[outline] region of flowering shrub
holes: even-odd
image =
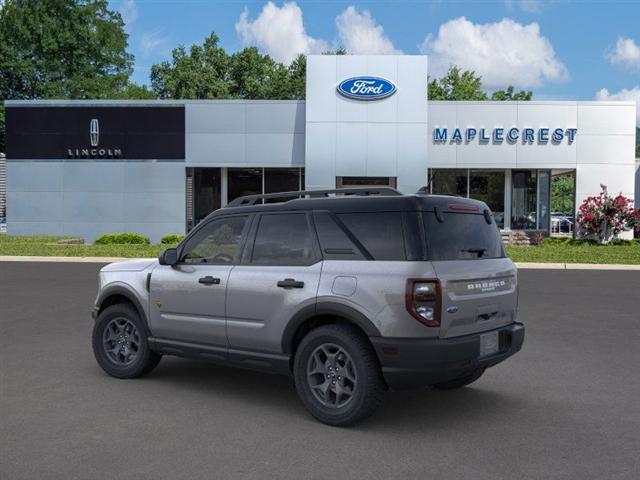
[[[581,237],[595,240],[602,244],[609,243],[611,239],[617,237],[620,233],[640,226],[640,210],[634,209],[632,200],[620,194],[615,197],[609,196],[606,185],[601,185],[602,190],[598,196],[587,197],[579,208],[577,222],[580,228],[579,232]]]

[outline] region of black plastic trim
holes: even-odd
[[[127,298],[135,307],[144,325],[148,337],[152,334],[148,324],[148,320],[145,311],[135,293],[123,286],[119,285],[115,285],[113,286],[109,286],[102,290],[96,300],[94,308],[95,315],[93,312],[91,316],[95,319],[98,315],[100,310],[102,310],[102,305],[109,297],[118,295]]]
[[[321,302],[303,308],[290,319],[283,333],[282,341],[282,350],[286,355],[292,354],[295,335],[301,325],[307,321],[317,316],[324,315],[328,315],[340,317],[360,327],[368,337],[377,337],[381,335],[380,331],[376,327],[366,316],[353,308],[342,304],[331,302]]]

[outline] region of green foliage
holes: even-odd
[[[128,37],[124,30],[124,24],[120,14],[109,9],[108,0],[6,0],[0,11],[0,104],[7,99],[30,99],[65,98],[78,99],[125,98],[129,88],[128,79],[132,72],[133,56],[126,52]],[[0,111],[0,151],[4,151],[4,107]]]
[[[164,245],[174,245],[179,243],[184,237],[184,235],[178,234],[170,234],[162,237],[160,243]]]
[[[574,178],[572,174],[556,175],[552,177],[551,188],[551,212],[561,212],[566,213],[574,211]]]
[[[100,245],[124,244],[135,245],[147,245],[151,243],[148,238],[136,233],[109,233],[103,235],[99,237],[95,240],[95,244]]]
[[[532,99],[533,93],[532,91],[522,91],[514,92],[514,87],[510,85],[506,90],[500,90],[493,92],[491,96],[491,100],[498,101],[529,101]]]
[[[482,81],[480,76],[476,75],[474,71],[463,71],[458,67],[452,66],[443,78],[430,80],[428,84],[428,99],[433,100],[487,100],[487,94],[482,89]]]
[[[599,245],[594,241],[575,240],[570,238],[546,238],[541,246],[507,246],[507,255],[515,262],[570,263],[607,264],[640,264],[640,244],[639,240],[619,241],[606,245]]]
[[[456,66],[451,66],[443,78],[430,80],[428,84],[428,100],[435,100],[460,101],[482,101],[490,99],[486,92],[482,90],[482,78],[473,71],[463,70]],[[505,90],[499,90],[492,93],[491,100],[502,101],[528,101],[532,99],[533,95],[532,91],[522,91],[514,92],[514,87],[510,86]]]

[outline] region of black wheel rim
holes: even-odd
[[[103,335],[103,346],[105,353],[109,360],[118,366],[127,366],[133,363],[136,359],[140,349],[141,341],[138,330],[132,322],[123,317],[118,317],[110,321],[105,328]]]
[[[307,383],[316,400],[326,407],[338,409],[345,406],[352,400],[357,388],[357,377],[354,363],[348,352],[338,345],[330,343],[324,343],[316,348],[311,355],[307,363]]]

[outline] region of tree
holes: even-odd
[[[499,90],[492,93],[491,100],[504,101],[529,101],[532,99],[533,93],[532,91],[522,91],[514,92],[514,87],[510,85],[506,90]]]
[[[229,57],[223,48],[219,46],[219,38],[215,33],[211,33],[205,40],[203,45],[192,45],[188,53],[182,45],[172,50],[172,60],[153,65],[151,69],[151,84],[152,90],[160,99],[222,99],[230,97],[229,85],[227,76],[230,61]]]
[[[288,68],[290,77],[291,95],[293,99],[305,99],[306,93],[306,56],[303,54],[299,54],[294,60]]]
[[[117,95],[124,95],[130,87],[128,80],[132,72],[133,56],[127,52],[127,35],[124,31],[124,24],[120,14],[109,9],[107,0],[7,0],[0,10],[0,104],[9,99],[70,98],[110,98]],[[4,151],[4,110],[0,107],[0,151]]]
[[[474,71],[462,71],[459,67],[451,66],[445,76],[439,79],[433,79],[428,82],[428,99],[433,100],[487,100],[487,94],[482,89],[482,82],[481,77],[476,75]]]
[[[488,100],[488,96],[486,92],[482,90],[482,77],[478,75],[473,71],[467,70],[463,70],[456,66],[451,66],[445,76],[439,79],[431,79],[428,84],[428,100],[466,101],[481,101]],[[533,95],[532,91],[522,91],[514,92],[514,87],[510,86],[505,90],[499,90],[492,93],[491,100],[504,101],[528,101],[532,99]]]
[[[552,176],[551,189],[551,211],[556,212],[573,212],[574,206],[574,178],[573,174],[563,174],[563,175]]]

